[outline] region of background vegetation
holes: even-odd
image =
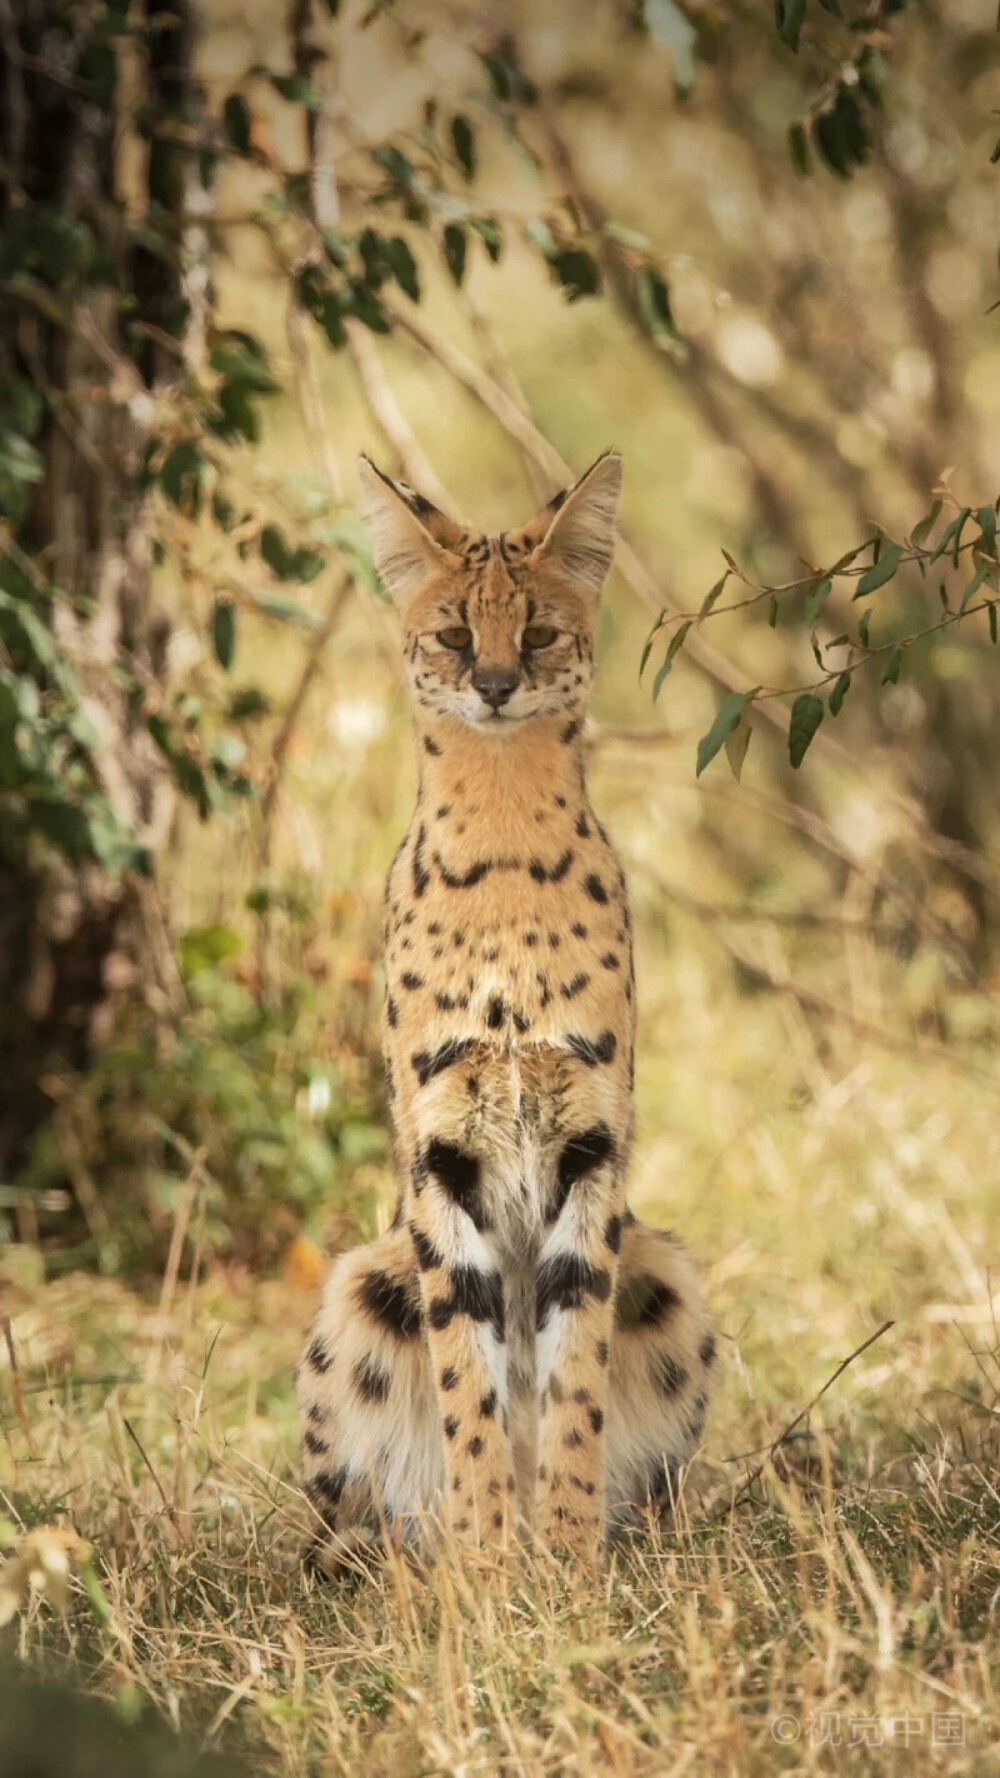
[[[334,1771],[989,1770],[997,1751],[998,1333],[996,626],[1000,404],[993,20],[976,4],[614,5],[550,7],[323,3],[148,6],[19,0],[0,12],[0,1314],[3,1318],[0,1617],[11,1653],[113,1700],[118,1722],[157,1711],[188,1738],[247,1749],[263,1771]],[[392,1200],[377,1034],[380,882],[412,805],[414,778],[393,628],[354,508],[358,449],[485,529],[519,522],[610,442],[626,457],[621,549],[602,613],[600,687],[589,751],[592,794],[626,860],[636,912],[641,1011],[635,1206],[683,1233],[703,1267],[726,1355],[720,1396],[674,1537],[619,1556],[596,1592],[539,1558],[481,1588],[444,1555],[431,1576],[400,1566],[322,1597],[301,1581],[290,1374],[328,1254],[385,1224]]]

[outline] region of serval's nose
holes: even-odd
[[[472,674],[472,684],[484,701],[494,710],[498,710],[508,702],[519,682],[519,674],[515,668],[505,667],[476,667]]]

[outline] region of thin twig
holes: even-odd
[[[152,1479],[168,1517],[178,1536],[182,1535],[180,1524],[175,1511],[168,1500],[155,1469],[130,1420],[123,1415],[123,1423],[127,1432],[135,1445],[146,1468]]]
[[[779,1448],[790,1440],[795,1431],[850,1365],[889,1331],[895,1325],[894,1320],[887,1320],[870,1336],[841,1361],[811,1400],[800,1410],[768,1448],[767,1453],[759,1465],[752,1471],[732,1504],[737,1507],[742,1503],[774,1457]]]

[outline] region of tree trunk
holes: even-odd
[[[180,296],[180,272],[134,244],[132,222],[154,222],[162,206],[165,150],[156,145],[156,123],[181,108],[190,63],[188,6],[173,1],[166,26],[150,32],[143,66],[135,49],[129,104],[144,111],[154,148],[145,158],[140,190],[122,191],[121,146],[132,121],[123,115],[121,15],[111,7],[66,8],[60,0],[0,0],[0,243],[19,210],[83,224],[102,267],[66,281],[56,303],[37,301],[0,281],[1,375],[5,368],[44,396],[45,418],[34,444],[45,470],[13,531],[17,558],[59,591],[43,608],[62,658],[71,662],[84,689],[82,709],[99,739],[92,755],[100,788],[117,818],[153,848],[163,828],[169,785],[147,731],[134,683],[159,686],[164,677],[168,624],[155,605],[151,584],[152,544],[142,470],[156,409],[150,390],[165,368],[151,339],[162,338],[168,309]],[[93,861],[70,864],[34,841],[0,857],[0,1180],[16,1172],[51,1105],[45,1077],[57,1065],[85,1066],[122,993],[141,991],[149,980],[151,947],[143,933],[150,889],[132,874],[117,875]],[[137,334],[137,319],[156,330]]]

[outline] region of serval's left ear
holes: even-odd
[[[371,533],[375,564],[401,611],[435,572],[454,571],[459,564],[454,551],[465,536],[464,529],[406,484],[394,482],[363,455],[357,460],[364,512]]]
[[[554,497],[532,523],[530,529],[540,536],[534,559],[556,566],[573,582],[599,595],[614,555],[616,517],[622,482],[622,459],[616,451],[609,449],[571,487]]]

